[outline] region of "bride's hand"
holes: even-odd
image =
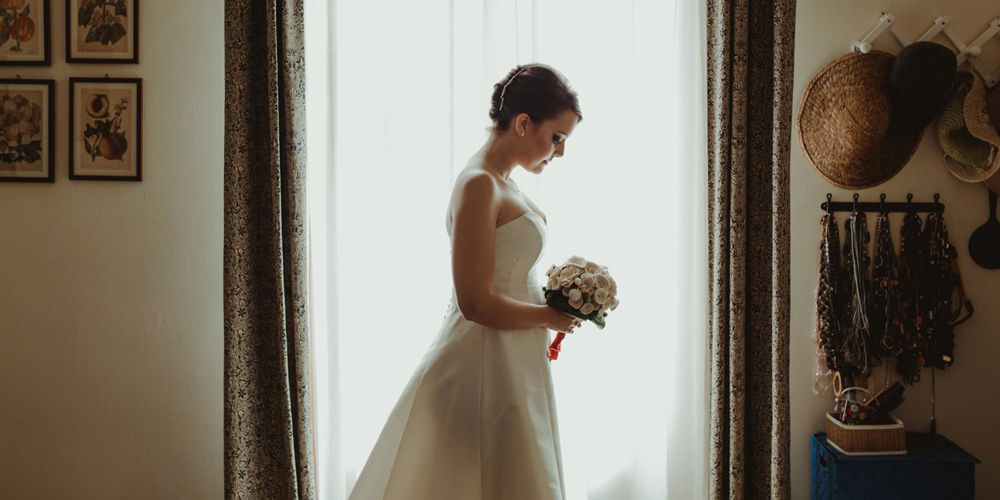
[[[574,329],[581,326],[582,322],[578,319],[550,306],[549,307],[549,317],[545,326],[549,329],[559,332],[569,333],[573,333]]]

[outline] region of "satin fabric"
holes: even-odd
[[[454,293],[441,329],[414,372],[391,413],[350,495],[350,500],[505,500],[509,499],[564,500],[565,490],[552,376],[546,354],[550,335],[547,329],[497,330],[466,320],[459,311]],[[539,215],[530,211],[497,229],[493,290],[524,302],[542,304],[545,300],[534,270],[545,244],[545,224]]]

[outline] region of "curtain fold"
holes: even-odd
[[[224,209],[224,305],[225,353],[224,375],[225,497],[246,499],[315,498],[309,358],[305,160],[305,95],[303,9],[302,0],[226,0],[226,67]]]
[[[708,43],[709,269],[711,357],[711,422],[710,491],[712,499],[786,499],[790,497],[788,361],[789,321],[789,159],[793,65],[795,0],[708,0]]]

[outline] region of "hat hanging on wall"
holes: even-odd
[[[944,153],[943,160],[947,169],[959,179],[968,182],[976,182],[985,181],[1000,170],[1000,136],[991,123],[986,104],[985,86],[978,73],[963,71],[956,77],[954,93],[942,111],[938,126],[938,134],[939,142]]]
[[[1000,87],[996,87],[987,97],[987,105],[988,115],[995,130],[1000,134]],[[999,171],[983,182],[993,191],[1000,194],[1000,173]]]
[[[940,44],[927,41],[917,41],[906,46],[896,55],[889,72],[888,88],[892,105],[892,115],[893,127],[906,132],[917,132],[923,130],[938,116],[950,96],[957,69],[957,58],[952,50]]]
[[[913,155],[922,136],[922,128],[916,131],[902,131],[892,124],[892,105],[888,87],[888,76],[895,57],[885,52],[873,50],[868,53],[854,52],[840,57],[819,71],[806,86],[797,114],[796,127],[799,143],[805,157],[817,172],[829,183],[845,189],[861,189],[875,186],[888,180],[901,170]]]

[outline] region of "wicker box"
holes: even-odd
[[[901,455],[906,454],[906,441],[903,423],[892,416],[894,423],[889,425],[850,425],[840,422],[834,413],[827,413],[826,432],[829,444],[845,455],[856,456]]]
[[[811,500],[904,500],[927,499],[970,500],[975,497],[975,465],[980,461],[943,436],[921,433],[906,433],[908,454],[904,455],[874,456],[846,456],[829,445],[825,432],[812,435],[811,462]]]

